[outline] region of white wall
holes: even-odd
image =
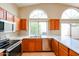
[[[29,18],[30,13],[34,10],[36,9],[40,9],[45,11],[47,14],[49,18],[61,18],[61,16],[64,10],[68,8],[74,8],[71,6],[66,5],[62,4],[52,3],[40,3],[42,4],[32,5],[27,7],[23,7],[19,8],[19,17],[22,18]]]
[[[23,7],[19,8],[19,17],[22,18],[27,18],[29,21],[29,16],[32,11],[36,9],[40,9],[45,11],[47,14],[49,19],[52,18],[54,19],[55,18],[59,19],[58,18],[60,19],[62,14],[64,10],[68,8],[72,8],[72,6],[64,5],[64,4],[50,3],[44,3],[42,4],[32,5],[27,7]],[[48,36],[49,34],[52,35],[60,35],[60,30],[56,30],[54,31],[48,31]]]

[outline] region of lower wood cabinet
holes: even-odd
[[[66,47],[60,43],[59,44],[59,54],[57,55],[62,56],[68,56],[68,48]]]
[[[22,42],[22,51],[26,52],[27,51],[34,51],[35,49],[35,40],[25,39],[23,39]]]
[[[58,42],[57,41],[52,39],[52,51],[56,53],[54,54],[58,56]]]
[[[22,52],[26,52],[27,50],[27,52],[32,51],[41,51],[42,49],[42,40],[41,39],[37,39],[31,38],[33,39],[23,39],[22,42]]]
[[[52,52],[54,52],[56,56],[79,56],[79,54],[78,54],[64,45],[54,39],[52,39],[52,45],[51,43],[52,47]]]
[[[63,49],[60,47],[59,48],[59,54],[57,55],[62,56],[68,56],[68,52]]]
[[[78,54],[75,52],[71,50],[69,50],[69,56],[79,56],[79,54]]]
[[[36,39],[35,42],[35,51],[42,51],[42,39]]]
[[[0,56],[3,56],[3,52],[2,53],[1,51]]]

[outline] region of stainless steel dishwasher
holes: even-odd
[[[42,50],[45,51],[51,51],[50,39],[44,38],[42,40]]]

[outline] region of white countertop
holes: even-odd
[[[1,53],[6,50],[4,49],[0,49],[0,53]]]
[[[67,47],[72,50],[79,54],[79,40],[78,39],[74,39],[67,36],[62,37],[58,36],[54,36],[51,38],[53,38]]]
[[[17,40],[21,40],[25,38],[44,38],[42,39],[47,38],[52,38],[52,36],[40,37],[36,37],[24,36],[21,36],[17,37],[9,37],[9,39]]]

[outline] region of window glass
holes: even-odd
[[[61,36],[70,36],[70,24],[66,23],[61,23]]]
[[[71,26],[71,32],[72,38],[79,38],[79,23],[72,23]]]
[[[45,35],[47,32],[47,22],[39,22],[39,32],[41,35]]]
[[[48,34],[47,33],[47,22],[30,22],[30,36],[40,36]]]
[[[68,9],[64,11],[61,17],[61,19],[79,19],[79,12],[77,10],[73,9]]]
[[[38,22],[30,22],[30,35],[33,36],[37,36],[38,34],[38,28],[39,30],[38,26]]]
[[[46,13],[42,10],[33,10],[35,11],[31,11],[33,12],[31,13],[29,18],[48,18]]]

